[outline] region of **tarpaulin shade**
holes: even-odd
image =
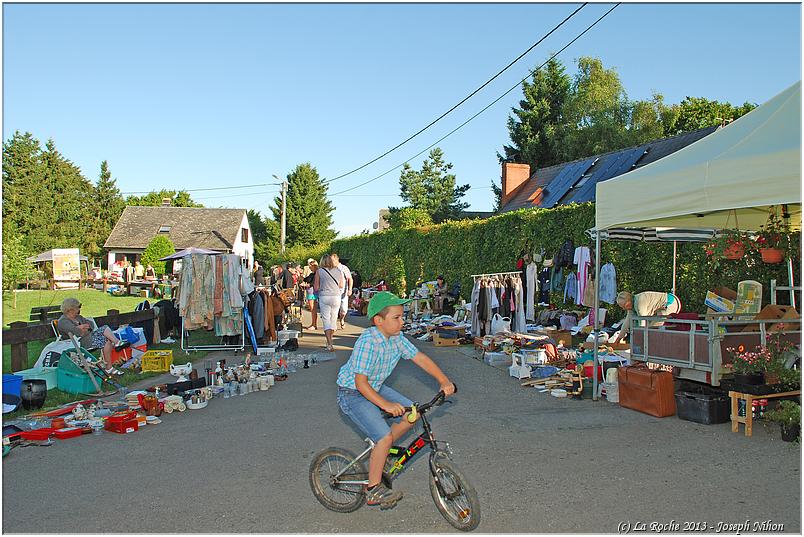
[[[768,220],[770,206],[786,205],[791,227],[799,230],[801,226],[801,81],[735,121],[700,140],[664,158],[615,178],[598,183],[596,187],[596,229],[607,229],[615,227],[672,227],[756,230]]]

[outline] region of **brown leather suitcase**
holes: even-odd
[[[643,365],[636,365],[619,368],[618,377],[619,405],[623,407],[643,412],[656,417],[665,417],[675,415],[676,411],[674,391],[674,383],[672,375],[669,371],[653,370]]]

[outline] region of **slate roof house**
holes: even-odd
[[[251,267],[253,262],[254,248],[253,240],[245,209],[197,208],[163,206],[159,207],[127,206],[124,210],[104,245],[108,252],[108,266],[125,257],[132,262],[138,259],[152,239],[159,234],[164,234],[169,237],[177,251],[190,247],[199,247],[226,253],[235,253],[247,260],[247,266]]]
[[[607,180],[656,161],[697,141],[717,130],[719,126],[713,126],[650,142],[637,146],[538,169],[531,174],[529,164],[503,163],[502,172],[502,193],[500,213],[530,207],[550,208],[574,202],[581,203],[595,200],[595,185],[599,182]]]

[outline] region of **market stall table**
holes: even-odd
[[[732,391],[728,391],[731,399],[731,416],[732,432],[739,432],[739,423],[745,424],[745,436],[752,437],[753,427],[752,404],[755,399],[766,399],[793,396],[801,396],[801,390],[792,391],[763,395],[756,395]],[[738,409],[738,400],[745,400],[745,416],[739,416]]]

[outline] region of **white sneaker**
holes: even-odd
[[[176,340],[170,337],[168,337],[166,338],[161,340],[160,342],[164,344],[172,344],[176,342]]]

